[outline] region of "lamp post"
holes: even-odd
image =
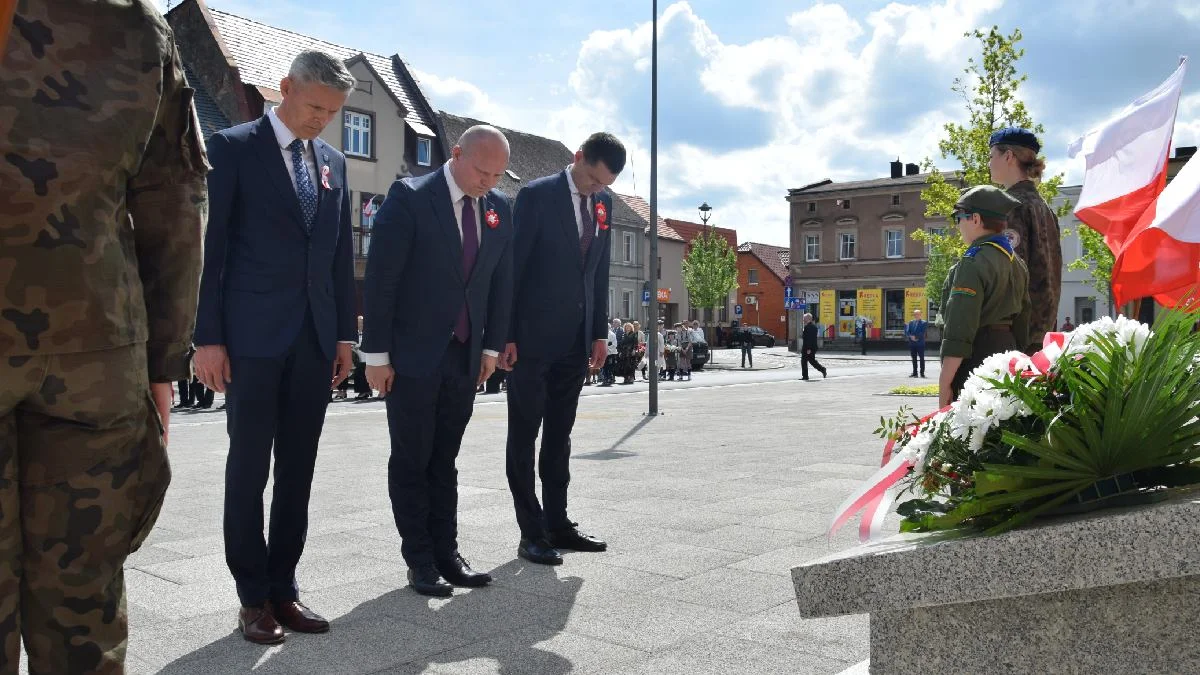
[[[649,361],[649,369],[650,375],[648,416],[659,416],[658,399],[658,373],[657,362],[658,344],[657,321],[659,315],[658,292],[658,239],[657,216],[657,110],[658,106],[657,87],[658,74],[657,43],[657,0],[652,0],[652,67],[651,100],[650,193],[650,261],[651,269],[649,274],[651,287],[650,300],[650,315],[647,328],[648,345],[646,357]]]
[[[712,207],[705,202],[698,207],[701,223],[706,227],[709,219],[711,216]]]

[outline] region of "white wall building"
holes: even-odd
[[[1077,233],[1082,224],[1073,213],[1068,213],[1059,219],[1060,228],[1064,233],[1069,229],[1071,234],[1062,238],[1062,254],[1063,264],[1061,294],[1057,316],[1058,327],[1061,327],[1064,317],[1070,317],[1074,324],[1086,323],[1109,313],[1109,305],[1107,292],[1094,288],[1090,283],[1091,275],[1089,271],[1074,271],[1067,268],[1070,263],[1083,256],[1082,244]],[[1077,203],[1081,190],[1081,185],[1062,187],[1052,205],[1056,210],[1067,200],[1073,205]]]

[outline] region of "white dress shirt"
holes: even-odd
[[[277,115],[276,111],[273,107],[267,114],[280,147],[284,165],[292,182],[293,189],[299,194],[290,146],[297,137]],[[317,169],[311,140],[302,140],[303,148],[303,157],[312,185],[319,195],[320,187],[317,181]],[[352,341],[338,341],[344,344],[356,344]]]
[[[451,198],[451,208],[457,224],[461,240],[463,233],[462,211],[465,199],[470,199],[456,182],[450,170],[450,161],[443,166],[443,171],[448,185]],[[367,366],[384,366],[390,364],[390,358],[388,353],[362,353],[363,359]],[[477,198],[474,203],[475,219],[474,225],[478,244],[482,244],[481,205]],[[496,350],[483,349],[482,354],[498,358],[499,354]]]
[[[567,176],[568,184],[571,196],[572,208],[574,215],[578,234],[582,239],[582,216],[580,212],[579,204],[581,195],[575,184],[570,170],[572,166],[567,166]],[[598,223],[595,222],[595,196],[589,196],[587,202],[589,211],[592,215],[593,227],[596,228],[594,235],[598,234]]]
[[[292,159],[292,153],[289,147],[297,137],[278,116],[274,108],[268,112],[268,117],[272,125],[276,139],[280,147],[285,167],[292,182],[293,188],[298,191],[294,166]],[[303,153],[304,162],[309,174],[312,186],[319,191],[319,187],[316,164],[310,140],[302,140],[304,148]]]

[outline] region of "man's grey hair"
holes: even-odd
[[[813,315],[810,313],[804,313],[802,317],[803,319],[807,321],[811,321],[813,319]]]
[[[457,143],[465,152],[469,152],[476,144],[485,140],[499,141],[504,147],[506,152],[511,152],[508,140],[500,130],[490,125],[483,124],[472,126],[462,133]]]
[[[306,83],[315,83],[345,93],[349,93],[355,88],[357,80],[348,70],[342,61],[326,53],[318,51],[303,51],[293,60],[289,72],[289,77],[299,82]]]

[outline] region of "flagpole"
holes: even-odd
[[[649,403],[648,416],[659,416],[658,399],[658,342],[657,321],[659,316],[658,293],[659,266],[658,259],[657,194],[657,0],[652,0],[652,60],[651,117],[650,176],[650,241],[649,266],[650,296],[649,300],[650,314],[647,320],[648,347],[646,356],[649,362]]]

